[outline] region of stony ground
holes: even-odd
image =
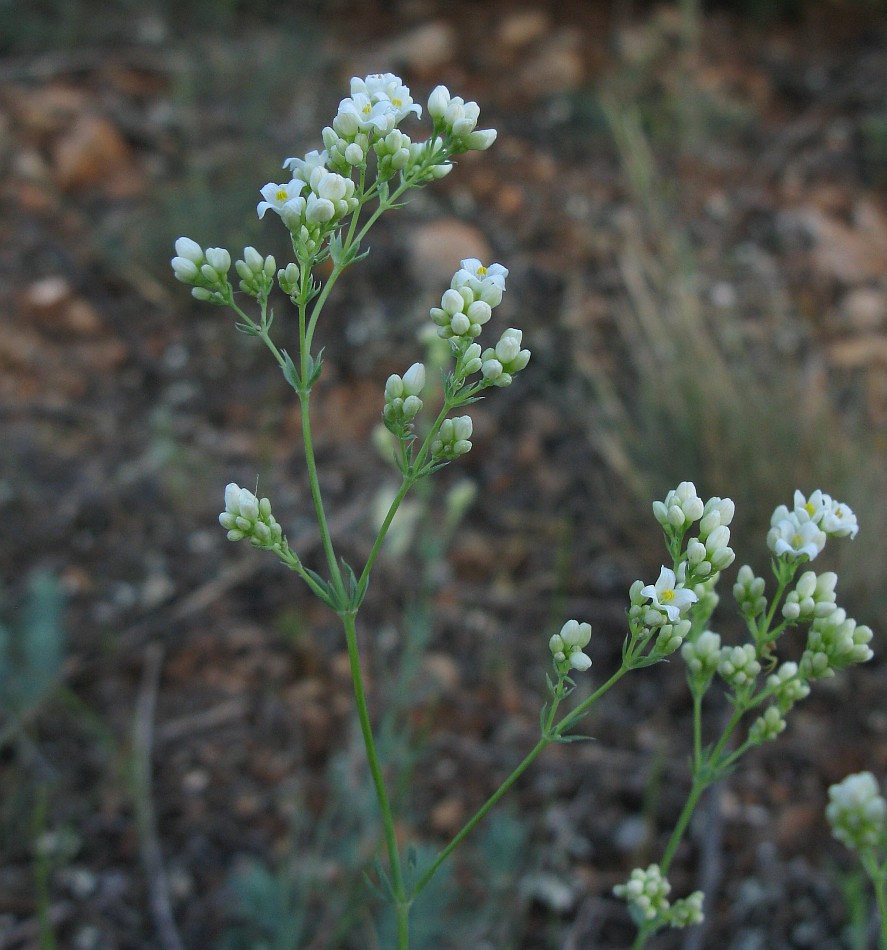
[[[347,559],[360,563],[372,538],[371,512],[395,476],[372,444],[385,377],[423,356],[418,331],[462,256],[501,261],[512,270],[501,319],[523,328],[534,359],[520,383],[475,407],[475,450],[416,505],[414,535],[380,564],[361,620],[372,702],[405,785],[403,839],[431,847],[455,830],[532,745],[543,694],[547,634],[563,616],[591,620],[596,683],[618,664],[626,589],[661,563],[648,500],[682,478],[748,504],[742,527],[757,530],[791,487],[839,476],[864,524],[849,585],[853,613],[876,628],[885,619],[882,468],[887,418],[887,35],[881,15],[841,3],[766,21],[720,9],[693,25],[675,7],[597,3],[327,3],[300,14],[212,7],[12,11],[0,4],[0,498],[5,618],[16,629],[31,572],[48,569],[64,590],[67,655],[59,684],[0,748],[0,949],[38,947],[43,912],[60,946],[88,950],[184,946],[366,947],[374,907],[354,899],[376,840],[337,622],[267,558],[227,543],[215,523],[225,482],[259,483],[306,563],[320,563],[307,507],[297,408],[283,379],[222,313],[195,305],[167,270],[174,237],[286,253],[280,234],[252,214],[259,187],[277,175],[282,158],[314,148],[352,74],[397,70],[421,100],[438,81],[478,103],[500,140],[376,229],[370,257],[336,289],[321,334],[328,360],[315,411],[318,456],[335,534]],[[632,929],[610,890],[635,864],[656,859],[686,791],[687,692],[676,663],[636,674],[603,701],[588,728],[597,741],[551,749],[511,796],[510,811],[467,851],[418,944],[431,947],[625,947]],[[878,661],[815,690],[776,745],[757,751],[706,806],[674,869],[675,893],[703,886],[712,900],[705,929],[659,937],[658,947],[845,947],[847,856],[828,836],[822,815],[827,785],[856,769],[887,770],[884,663]],[[745,435],[719,422],[685,433],[655,385],[677,329],[662,313],[703,321],[728,365],[755,369],[735,403],[751,418]],[[286,898],[286,874],[238,886],[273,916],[305,908],[303,935],[278,944],[236,930],[235,870],[285,866],[293,854],[296,899]],[[469,478],[478,494],[453,538],[441,538],[445,493]],[[783,430],[755,414],[762,406],[788,420]],[[715,400],[703,386],[700,419]]]

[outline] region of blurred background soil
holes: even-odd
[[[282,159],[316,148],[352,75],[396,71],[422,103],[436,83],[477,102],[499,140],[377,225],[370,255],[335,288],[319,336],[327,361],[315,401],[318,459],[336,541],[351,564],[362,564],[374,535],[373,512],[398,480],[374,441],[386,376],[434,354],[422,328],[462,257],[501,261],[512,271],[498,324],[521,327],[534,358],[517,383],[474,406],[475,448],[420,494],[378,567],[360,622],[372,704],[404,817],[400,836],[424,857],[455,831],[536,741],[550,635],[569,616],[592,622],[590,688],[618,667],[628,585],[655,577],[664,554],[649,503],[683,479],[738,502],[733,544],[740,560],[766,571],[765,533],[773,506],[821,486],[858,512],[861,536],[822,555],[841,576],[840,603],[876,631],[874,662],[814,688],[776,744],[757,750],[704,806],[672,871],[677,897],[701,886],[709,895],[705,928],[659,936],[655,947],[866,947],[867,906],[848,854],[828,836],[823,816],[827,785],[860,768],[887,774],[884,644],[887,453],[887,28],[883,4],[859,2],[434,2],[75,2],[0,0],[0,566],[7,708],[0,712],[0,948],[387,947],[385,914],[362,882],[379,842],[338,621],[271,558],[225,540],[216,520],[227,481],[259,485],[304,561],[322,567],[306,494],[296,399],[259,345],[235,332],[229,313],[194,303],[167,266],[175,237],[287,257],[283,229],[254,215],[259,187],[279,178]],[[549,749],[417,911],[416,947],[577,948],[627,946],[633,929],[610,889],[634,866],[658,859],[687,790],[688,698],[679,661],[636,673],[610,693],[583,727],[595,740]],[[469,479],[477,494],[455,531],[446,532],[448,496]],[[726,572],[717,626],[727,639],[741,634],[728,606],[735,567]],[[278,303],[278,344],[293,339],[292,316]]]

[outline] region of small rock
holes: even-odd
[[[497,32],[496,41],[498,45],[516,49],[526,46],[544,35],[550,29],[550,19],[547,12],[540,10],[526,9],[507,14],[502,21]]]
[[[450,797],[442,800],[433,807],[429,816],[429,823],[435,832],[451,835],[460,829],[464,821],[465,809],[464,803],[456,797]]]
[[[833,365],[846,369],[852,369],[871,366],[880,363],[887,365],[887,335],[875,334],[867,334],[862,336],[837,342],[829,346],[828,355]]]
[[[68,190],[97,185],[110,180],[115,186],[115,193],[119,194],[117,187],[123,179],[123,173],[132,167],[132,159],[129,147],[111,122],[100,116],[84,114],[77,118],[71,127],[56,143],[53,155],[56,180],[61,188]]]
[[[868,331],[875,330],[883,326],[887,317],[887,296],[883,288],[867,287],[859,287],[846,294],[841,303],[841,310],[847,321],[856,329],[862,331]]]
[[[406,68],[412,77],[422,79],[438,75],[441,68],[453,59],[456,50],[457,34],[455,28],[450,24],[441,20],[435,20],[423,24],[397,37],[383,47],[377,49],[373,55],[371,64],[368,57],[361,58],[365,68],[357,72],[373,72],[381,69],[380,63],[386,64],[385,68]]]
[[[461,678],[458,664],[447,653],[428,653],[423,659],[422,664],[423,672],[434,681],[438,688],[437,693],[453,693],[459,685]]]
[[[408,250],[408,268],[415,281],[422,286],[440,288],[441,292],[448,287],[453,276],[459,268],[461,259],[477,258],[486,264],[493,263],[493,252],[480,230],[474,226],[455,219],[442,219],[419,226],[413,233]]]
[[[524,92],[532,98],[540,98],[573,90],[581,84],[585,75],[585,66],[582,54],[583,42],[582,34],[578,30],[565,28],[554,34],[526,63],[519,73],[519,82]]]

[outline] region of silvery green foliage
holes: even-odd
[[[62,621],[63,600],[59,584],[54,576],[44,571],[39,571],[30,576],[23,604],[16,614],[14,623],[7,625],[0,621],[0,745],[16,731],[19,717],[39,703],[59,681],[64,657],[64,631]]]

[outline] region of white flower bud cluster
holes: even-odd
[[[877,783],[872,773],[866,771],[849,775],[839,783],[831,786],[828,791],[829,803],[826,809],[826,816],[835,837],[852,850],[863,851],[883,844],[887,827],[887,803],[880,793]]]
[[[451,460],[465,454],[471,450],[472,446],[470,439],[473,429],[473,424],[469,415],[445,419],[441,425],[436,438],[430,445],[432,458],[440,460]]]
[[[833,676],[835,672],[853,664],[867,662],[874,654],[868,645],[874,635],[867,625],[857,625],[856,621],[848,617],[844,609],[838,608],[827,615],[814,618],[808,633],[806,648],[801,658],[800,669],[803,676],[811,679],[828,678]]]
[[[743,565],[738,571],[736,583],[733,588],[733,595],[741,612],[748,617],[758,617],[767,611],[767,600],[764,595],[765,589],[765,580],[761,577],[756,576],[749,565]]]
[[[528,349],[521,349],[522,333],[519,329],[510,328],[505,330],[495,348],[488,348],[482,355],[481,372],[485,380],[498,387],[504,387],[510,385],[515,374],[526,367],[532,355]]]
[[[243,259],[235,261],[235,268],[241,279],[239,288],[245,293],[254,297],[266,297],[271,288],[276,268],[275,258],[270,255],[263,257],[253,246],[249,246],[244,249],[244,255]]]
[[[583,651],[590,641],[592,630],[590,624],[580,622],[576,620],[569,620],[563,626],[559,634],[555,634],[550,638],[549,647],[552,654],[555,668],[559,674],[565,675],[572,670],[585,671],[592,665],[592,660]]]
[[[413,156],[416,152],[412,148],[412,143],[409,136],[397,129],[394,129],[383,138],[376,139],[373,144],[373,149],[377,156],[378,179],[385,180],[393,177],[395,173],[404,169],[414,161]]]
[[[440,307],[430,308],[431,320],[439,327],[438,335],[444,339],[461,338],[470,341],[479,335],[483,327],[491,318],[492,310],[502,301],[508,270],[498,263],[485,267],[479,259],[466,259],[461,262],[461,268],[453,277],[450,288],[443,294]]]
[[[710,630],[704,630],[695,640],[684,643],[681,649],[681,655],[687,666],[690,677],[703,684],[711,680],[719,667],[721,656],[721,639],[718,634]]]
[[[704,507],[702,499],[698,496],[694,483],[689,481],[684,481],[679,484],[677,488],[669,491],[663,501],[653,501],[653,508],[654,517],[663,527],[667,525],[679,530],[686,530],[689,526],[703,517]]]
[[[204,251],[199,244],[187,237],[179,237],[175,243],[176,256],[170,262],[177,280],[192,286],[192,295],[197,299],[208,302],[221,303],[226,302],[228,285],[227,276],[231,266],[231,256],[225,248],[208,248]]]
[[[425,366],[421,363],[414,363],[402,377],[396,374],[389,376],[385,388],[385,406],[383,410],[383,417],[386,427],[396,434],[402,434],[407,426],[422,409],[423,403],[420,397],[425,384]]]
[[[731,564],[735,558],[733,550],[729,547],[730,535],[729,526],[735,513],[735,506],[732,500],[713,497],[705,503],[699,526],[699,535],[688,542],[686,552],[688,571],[694,579],[703,580],[721,571]]]
[[[767,677],[766,684],[768,689],[772,691],[778,707],[782,713],[789,711],[795,703],[807,697],[810,692],[810,687],[806,680],[799,675],[799,665],[793,662],[788,661],[781,664],[776,671]]]
[[[290,297],[296,297],[300,289],[301,277],[298,265],[291,261],[284,269],[280,269],[277,274],[278,283],[282,291]]]
[[[802,574],[791,591],[787,594],[782,611],[784,618],[789,621],[807,622],[817,617],[827,616],[837,609],[835,589],[837,581],[837,573],[827,572],[817,575],[810,570]]]
[[[497,134],[495,129],[476,130],[480,112],[479,106],[473,101],[466,102],[460,97],[452,97],[445,86],[439,85],[432,92],[428,100],[428,112],[434,122],[434,134],[442,136],[452,155],[471,150],[484,150],[489,148],[496,139]]]
[[[270,501],[266,498],[259,499],[246,488],[242,488],[235,483],[229,483],[225,490],[225,511],[219,515],[219,523],[228,531],[227,538],[232,541],[248,538],[255,547],[274,550],[280,549],[283,542],[281,528],[273,516]]]
[[[613,890],[615,895],[625,900],[633,912],[644,921],[657,921],[660,925],[680,928],[700,923],[704,918],[703,912],[704,894],[700,891],[694,892],[686,898],[670,903],[667,896],[671,889],[670,883],[662,875],[659,865],[651,864],[646,869],[636,868],[631,872],[629,879],[625,884],[616,885]]]
[[[671,906],[669,923],[672,928],[681,928],[698,924],[704,920],[703,906],[704,900],[704,895],[702,891],[695,891],[686,898],[677,901]]]
[[[751,643],[737,646],[722,646],[718,667],[718,672],[725,682],[735,690],[741,689],[754,681],[761,669],[761,665],[757,660],[755,648]]]
[[[663,877],[658,864],[650,864],[646,869],[638,868],[633,869],[626,883],[617,885],[612,889],[615,895],[623,899],[644,919],[650,921],[664,918],[670,906],[667,896],[671,889],[669,881]]]
[[[787,724],[778,706],[769,706],[763,714],[755,720],[750,728],[748,738],[751,743],[757,745],[769,741],[775,740],[779,734],[785,730]]]

